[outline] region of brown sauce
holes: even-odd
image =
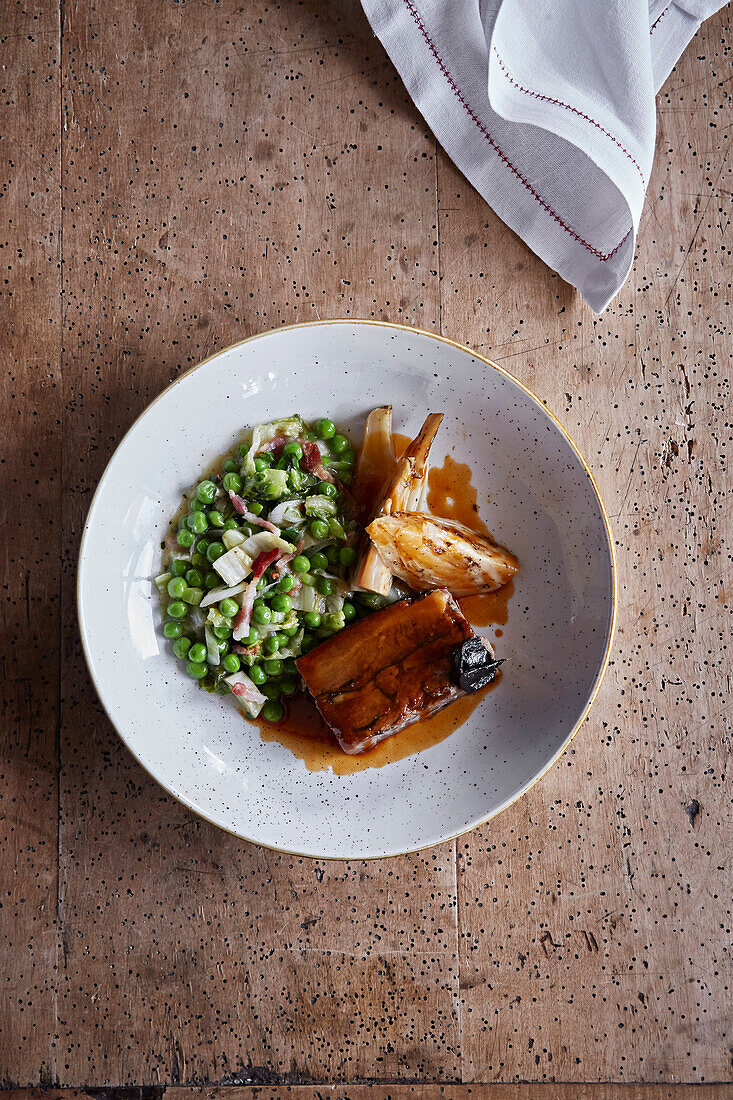
[[[465,722],[486,695],[501,682],[501,672],[492,683],[477,693],[460,699],[430,718],[413,724],[367,753],[351,756],[343,752],[335,738],[323,721],[311,697],[307,693],[288,700],[286,717],[275,727],[261,719],[256,721],[262,741],[282,744],[311,771],[333,770],[335,775],[346,775],[395,762],[415,754],[444,740]],[[471,481],[471,468],[446,455],[443,464],[429,469],[427,505],[433,515],[463,523],[480,533],[490,533],[479,515],[477,492]],[[508,605],[514,591],[514,581],[494,593],[463,598],[459,602],[465,617],[476,627],[507,623]],[[400,457],[411,440],[409,436],[393,432],[396,457]],[[496,636],[501,637],[502,631],[497,629]]]
[[[303,761],[308,771],[324,771],[331,768],[336,775],[342,776],[396,762],[443,741],[465,722],[484,697],[499,684],[501,672],[489,686],[472,695],[463,697],[428,719],[417,722],[363,754],[353,756],[345,754],[321,718],[311,697],[305,693],[288,701],[288,714],[277,727],[258,719],[255,723],[259,728],[263,742],[278,742],[291,751],[295,757]]]

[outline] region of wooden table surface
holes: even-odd
[[[0,1080],[6,1088],[145,1087],[130,1098],[184,1100],[199,1085],[210,1100],[445,1097],[514,1100],[656,1100],[731,1097],[730,899],[731,537],[731,49],[730,8],[706,23],[659,94],[657,155],[630,279],[610,308],[598,318],[498,220],[440,151],[367,24],[356,1],[153,0],[3,0],[0,9],[2,64],[1,165],[2,359],[4,563],[0,978]],[[369,863],[324,863],[274,854],[219,832],[167,797],[128,755],[100,708],[84,666],[75,617],[75,571],[80,532],[94,486],[121,436],[146,404],[185,368],[245,335],[284,324],[336,316],[386,319],[446,334],[492,357],[530,386],[564,422],[589,459],[612,516],[622,584],[616,649],[597,703],[571,747],[541,783],[491,825],[419,855]]]

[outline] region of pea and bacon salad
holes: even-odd
[[[237,449],[213,472],[184,496],[184,507],[163,544],[162,573],[155,579],[164,612],[163,632],[189,676],[210,692],[232,695],[246,716],[277,723],[284,717],[283,700],[302,688],[295,660],[388,600],[372,591],[353,592],[348,579],[357,555],[359,533],[348,488],[352,480],[356,456],[347,437],[326,417],[308,426],[299,415],[258,426],[246,433]]]

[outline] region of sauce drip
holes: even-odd
[[[286,716],[277,727],[259,719],[252,723],[258,726],[263,741],[279,743],[290,750],[297,759],[302,760],[309,771],[333,770],[334,774],[342,776],[389,764],[415,754],[444,740],[466,721],[487,694],[499,684],[502,675],[500,670],[493,682],[474,694],[463,697],[430,718],[413,724],[367,753],[352,757],[343,752],[321,717],[310,695],[304,693],[288,700]],[[481,533],[490,534],[479,515],[476,488],[471,484],[471,468],[446,455],[442,465],[431,467],[428,476],[427,508],[436,516],[461,522]],[[463,598],[459,602],[464,615],[476,627],[507,623],[508,604],[514,592],[513,580],[496,592]],[[411,440],[409,436],[393,432],[396,457],[401,457]]]
[[[462,523],[480,533],[490,535],[489,530],[479,515],[476,487],[471,484],[471,470],[469,466],[455,461],[450,455],[446,455],[442,466],[430,468],[428,475],[427,505],[431,513],[438,517]],[[473,626],[481,627],[493,624],[505,625],[508,619],[508,603],[514,593],[514,583],[513,579],[496,592],[460,598],[458,602],[463,613]]]

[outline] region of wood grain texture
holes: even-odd
[[[3,543],[2,566],[2,663],[0,674],[0,949],[2,988],[0,1005],[0,1074],[28,1084],[51,1080],[57,974],[57,883],[59,667],[60,593],[61,336],[60,281],[60,80],[58,12],[53,6],[24,9],[13,4],[0,19],[0,106],[3,121],[0,148],[1,201],[0,206],[0,308],[4,334],[0,347],[0,406],[3,410],[4,440],[0,462]]]
[[[418,1097],[422,1100],[729,1100],[733,1095],[733,1085],[676,1085],[584,1084],[564,1083],[560,1085],[520,1083],[516,1084],[398,1084],[361,1083],[357,1084],[281,1085],[232,1085],[220,1087],[167,1087],[140,1089],[112,1089],[104,1091],[106,1100],[169,1100],[279,1100],[286,1097],[292,1100],[411,1100]],[[5,1095],[8,1100],[83,1100],[98,1093],[70,1088],[66,1089],[22,1089],[8,1090]]]
[[[356,3],[122,0],[112,5],[76,0],[45,12],[4,5],[16,22],[0,43],[5,53],[3,256],[8,256],[2,400],[18,436],[3,465],[7,540],[3,747],[3,997],[0,1003],[0,1081],[9,1085],[146,1086],[115,1100],[262,1098],[469,1097],[516,1100],[718,1100],[730,1075],[730,982],[723,953],[730,931],[729,843],[731,519],[727,449],[730,445],[730,13],[719,13],[697,37],[660,95],[657,157],[632,278],[604,316],[594,319],[575,294],[499,222],[438,150]],[[623,584],[617,649],[599,701],[565,757],[531,793],[486,829],[416,856],[368,864],[322,863],[275,855],[220,833],[168,798],[127,754],[100,708],[84,668],[75,619],[75,561],[90,495],[121,434],[170,379],[214,350],[266,327],[333,316],[382,318],[445,333],[495,358],[531,386],[566,423],[589,459],[612,513]],[[581,1083],[593,1081],[696,1082],[690,1087]],[[26,476],[43,460],[43,476],[29,493]],[[243,1088],[182,1089],[223,1082]],[[42,692],[34,670],[44,652]]]

